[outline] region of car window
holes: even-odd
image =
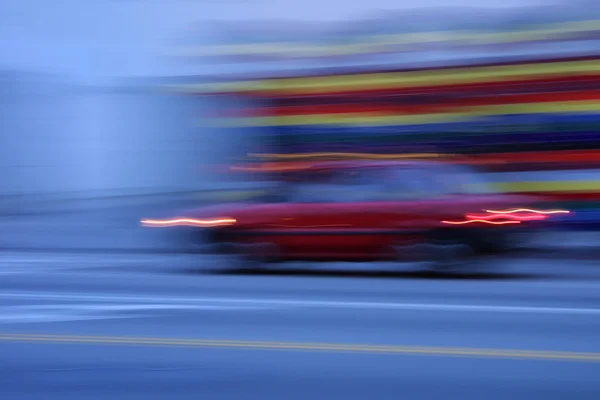
[[[290,191],[289,201],[297,202],[327,202],[338,203],[361,202],[380,201],[385,200],[386,192],[379,171],[371,170],[367,171],[361,170],[349,170],[328,174],[326,179],[321,179],[313,181],[298,182],[293,184]]]
[[[392,169],[386,179],[386,186],[388,194],[390,200],[416,200],[439,197],[447,195],[462,195],[487,194],[495,192],[492,186],[486,179],[484,175],[468,167],[452,165],[439,165],[432,166],[425,165],[421,166],[405,167]]]
[[[394,200],[398,201],[407,200],[418,200],[433,197],[440,194],[439,188],[431,175],[426,169],[416,167],[408,168],[401,168],[390,170],[386,178],[387,195],[389,200]]]
[[[434,167],[432,175],[439,186],[441,191],[445,194],[472,195],[490,194],[496,192],[492,184],[486,178],[484,174],[479,172],[473,168],[465,166],[451,165],[446,165],[442,167]]]
[[[386,201],[416,201],[450,195],[488,194],[494,192],[493,188],[485,179],[484,175],[466,167],[451,165],[417,165],[413,166],[352,169],[319,175],[312,175],[284,185],[274,201],[310,203],[340,203]]]

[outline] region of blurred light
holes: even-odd
[[[477,223],[482,223],[494,225],[516,224],[520,224],[522,222],[520,221],[513,220],[507,221],[493,221],[481,219],[471,219],[473,220],[457,221],[441,221],[442,223],[447,224],[460,225],[464,224]]]
[[[483,210],[489,213],[498,214],[512,214],[522,212],[526,212],[538,214],[568,214],[571,212],[567,210],[540,210],[528,209],[524,209],[520,208],[522,209],[500,210]]]
[[[465,217],[470,220],[488,220],[500,219],[500,218],[513,220],[520,221],[526,221],[543,220],[547,218],[545,215],[536,214],[530,215],[501,214],[481,215],[471,215],[469,214]]]
[[[224,218],[204,220],[191,218],[175,218],[177,219],[159,220],[154,220],[146,219],[141,221],[142,225],[149,227],[161,227],[184,226],[190,226],[209,227],[219,226],[234,225],[237,221],[232,218]]]

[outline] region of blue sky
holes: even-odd
[[[70,75],[86,82],[94,82],[107,77],[166,75],[192,72],[183,70],[178,63],[166,61],[162,54],[190,27],[196,25],[203,36],[209,41],[211,32],[202,26],[202,21],[221,20],[252,20],[290,18],[305,20],[336,21],[357,18],[378,10],[442,6],[514,7],[549,3],[542,0],[427,0],[412,1],[392,0],[372,0],[361,2],[354,2],[346,0],[245,0],[1,0],[0,7],[0,68],[24,68]]]

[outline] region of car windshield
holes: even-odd
[[[444,194],[453,195],[451,194],[466,195],[476,195],[491,194],[497,192],[493,186],[486,178],[484,174],[479,172],[472,167],[453,165],[447,165],[434,167],[435,171],[432,175],[435,181],[434,185],[438,187]]]
[[[334,202],[339,203],[356,202],[381,201],[385,199],[381,181],[375,171],[353,170],[347,171],[337,171],[325,174],[316,179],[304,180],[294,183],[291,187],[289,199],[295,202]]]
[[[494,192],[493,187],[485,180],[483,175],[469,168],[451,165],[436,166],[414,165],[416,166],[366,168],[345,170],[305,177],[285,184],[275,201],[310,203],[339,203],[385,201],[401,201],[422,200],[451,195],[474,195],[489,194]]]

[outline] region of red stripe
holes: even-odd
[[[532,196],[537,197],[542,197],[545,199],[553,201],[580,201],[584,202],[593,201],[600,201],[600,192],[555,192],[542,192],[544,193],[536,192],[520,192],[519,194]]]
[[[308,101],[326,98],[338,98],[342,99],[362,97],[391,96],[437,94],[451,94],[463,91],[465,95],[472,92],[481,93],[499,93],[516,90],[533,91],[552,91],[561,86],[572,85],[578,85],[580,90],[585,89],[585,85],[600,85],[600,74],[585,74],[569,75],[565,74],[558,76],[525,80],[515,79],[495,82],[431,85],[410,88],[400,87],[384,89],[372,89],[345,91],[334,91],[316,94],[290,93],[280,93],[276,91],[253,91],[243,92],[243,96],[254,97],[268,100],[301,98]]]
[[[362,104],[322,104],[298,106],[253,108],[233,112],[238,115],[249,117],[307,115],[353,113],[411,114],[426,114],[456,111],[460,108],[514,104],[542,103],[555,102],[586,101],[600,100],[600,90],[591,90],[587,91],[519,94],[493,95],[469,98],[448,99],[440,101],[436,104],[394,105],[391,101],[385,102],[366,102]]]

